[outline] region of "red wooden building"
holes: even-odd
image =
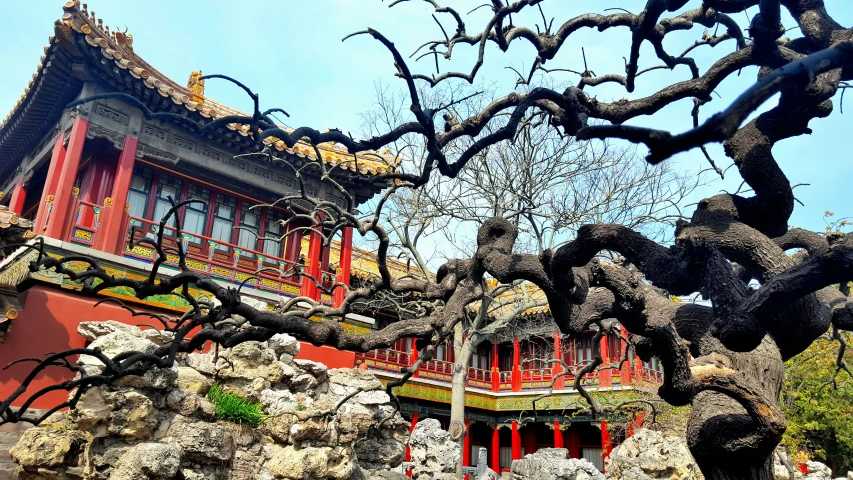
[[[81,4],[68,1],[33,78],[17,105],[0,125],[0,204],[6,205],[0,216],[0,241],[10,244],[9,233],[22,241],[42,236],[51,255],[82,253],[95,257],[113,274],[141,277],[149,272],[156,252],[144,246],[129,247],[138,237],[154,235],[168,198],[205,200],[180,209],[184,237],[165,232],[172,242],[182,242],[189,253],[188,265],[227,284],[241,283],[260,267],[271,267],[243,289],[258,305],[272,307],[283,297],[306,295],[328,303],[336,301],[291,273],[296,266],[327,282],[369,276],[375,268],[369,253],[352,248],[352,230],[343,231],[330,248],[323,248],[318,234],[296,232],[285,241],[273,240],[285,233],[280,222],[299,209],[249,207],[270,203],[298,188],[293,172],[248,154],[265,147],[299,167],[312,159],[315,151],[306,144],[289,148],[274,140],[259,144],[244,126],[231,124],[200,136],[181,121],[149,121],[138,105],[155,112],[169,112],[202,123],[240,112],[204,96],[204,85],[194,71],[186,88],[162,74],[134,53],[132,36],[108,28]],[[466,466],[476,460],[476,447],[488,447],[492,469],[507,468],[511,460],[542,447],[565,446],[574,457],[586,457],[600,466],[610,439],[604,421],[570,414],[579,397],[568,375],[556,381],[554,395],[541,403],[534,419],[531,401],[549,388],[559,368],[540,359],[554,357],[574,366],[591,361],[593,331],[573,339],[549,330],[525,338],[496,337],[482,346],[468,367]],[[138,324],[126,311],[108,303],[94,309],[92,300],[77,294],[73,283],[48,271],[29,272],[33,251],[21,249],[0,260],[0,336],[0,363],[84,345],[76,330],[78,322],[109,319]],[[428,416],[448,422],[452,349],[441,348],[437,359],[427,363],[399,393],[413,422]],[[401,340],[394,348],[360,355],[304,344],[300,357],[322,361],[331,367],[352,367],[361,360],[385,382],[416,359],[411,340]],[[337,167],[333,176],[362,204],[380,190],[368,177],[393,167],[393,160],[347,163],[348,153],[333,145],[321,145],[324,161]],[[618,396],[628,394],[638,381],[656,381],[661,368],[633,360],[619,368],[605,369],[586,380],[592,389]],[[104,293],[153,311],[182,312],[188,306],[176,296],[138,300],[129,292],[115,290]],[[366,332],[395,320],[378,310],[349,315],[343,325],[351,332]],[[305,180],[308,195],[343,204],[342,196],[309,172]],[[6,397],[29,371],[25,364],[0,372],[0,397]],[[120,92],[133,96],[139,104],[113,98],[65,108],[71,101],[105,92]],[[607,364],[616,366],[623,353],[617,338],[605,337],[600,345]],[[45,408],[65,400],[60,392],[40,398],[31,408]],[[67,372],[45,374],[32,388],[39,388],[67,378]],[[392,267],[403,275],[406,266],[392,262]],[[6,230],[7,223],[32,228]],[[163,270],[166,276],[175,265],[167,261]]]

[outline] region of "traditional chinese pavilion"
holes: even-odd
[[[298,208],[254,208],[296,191],[297,182],[292,171],[251,155],[265,148],[298,167],[315,160],[313,148],[306,144],[287,149],[282,142],[257,142],[245,126],[230,124],[200,136],[180,120],[180,116],[201,124],[241,112],[206,97],[201,72],[192,72],[186,87],[166,77],[134,53],[132,34],[110,29],[83,4],[68,2],[28,87],[0,127],[0,246],[23,241],[44,241],[50,255],[84,254],[97,258],[111,274],[146,278],[156,253],[151,248],[130,245],[141,236],[153,235],[171,199],[203,199],[180,210],[184,236],[170,241],[183,242],[189,253],[189,266],[229,285],[248,281],[243,291],[261,307],[273,308],[282,297],[307,296],[329,303],[336,301],[291,273],[295,264],[324,281],[354,281],[377,273],[373,256],[352,246],[352,230],[346,230],[326,249],[317,234],[296,231],[283,242],[271,239],[285,234],[280,221],[298,212]],[[602,420],[570,414],[579,398],[569,375],[556,380],[555,394],[539,402],[534,419],[531,401],[548,389],[559,370],[542,358],[560,358],[572,366],[591,361],[593,332],[576,338],[562,337],[550,327],[524,338],[503,335],[483,344],[469,365],[464,463],[471,466],[480,445],[488,448],[491,468],[500,471],[522,455],[543,447],[567,447],[573,457],[585,457],[600,466],[611,440]],[[85,345],[76,331],[78,322],[109,319],[135,324],[140,321],[115,304],[94,307],[92,299],[76,294],[77,285],[49,271],[29,272],[35,252],[21,248],[0,261],[0,364]],[[448,424],[452,348],[440,348],[438,358],[422,366],[417,376],[398,391],[413,422],[431,416]],[[332,367],[350,367],[362,362],[384,381],[393,379],[418,356],[411,340],[402,340],[393,348],[359,355],[304,343],[299,357],[321,361]],[[333,176],[361,204],[381,190],[369,177],[394,167],[393,160],[352,163],[346,151],[333,145],[320,145],[324,161],[337,167]],[[661,375],[659,366],[632,361],[621,368],[605,369],[587,379],[593,390],[612,393],[614,399],[631,392],[638,379],[655,381]],[[189,307],[176,295],[138,300],[131,293],[113,289],[105,293],[140,308],[160,312],[180,312]],[[343,323],[349,332],[367,332],[398,319],[380,309],[350,314]],[[308,195],[343,204],[341,195],[307,171],[305,181]],[[0,371],[0,397],[6,397],[29,371],[27,364]],[[616,365],[623,352],[617,337],[603,337],[600,345],[608,364]],[[113,97],[66,108],[74,100],[117,91],[134,97],[136,103]],[[41,397],[31,408],[47,408],[64,401],[63,393]],[[66,379],[65,371],[42,378],[32,386],[38,388]],[[151,120],[145,110],[178,114],[169,121]],[[389,261],[399,275],[407,273],[406,265]],[[260,267],[269,267],[256,279],[249,279]],[[548,316],[547,308],[524,314]]]

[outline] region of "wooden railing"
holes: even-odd
[[[85,201],[75,197],[74,204],[72,210],[73,220],[70,228],[68,232],[68,242],[75,243],[92,246],[100,224],[100,215],[103,207],[97,204]]]
[[[664,376],[663,372],[655,370],[651,368],[644,366],[642,370],[642,378],[647,381],[655,382],[659,383],[663,383],[663,376]]]
[[[178,260],[176,252],[178,241],[182,242],[183,249],[187,254],[187,265],[190,269],[207,273],[214,277],[228,279],[234,282],[246,282],[246,286],[293,296],[298,295],[300,291],[301,277],[295,274],[304,266],[280,257],[271,256],[263,252],[203,235],[189,232],[182,232],[182,239],[175,239],[175,227],[165,226],[163,245],[167,254],[167,265],[176,265]],[[160,223],[128,215],[125,243],[123,255],[153,262],[156,256],[156,250],[150,245],[142,244],[131,247],[134,243],[145,237],[155,240]]]

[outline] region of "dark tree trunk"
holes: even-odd
[[[695,397],[687,430],[688,445],[706,480],[774,480],[773,455],[779,439],[769,440],[756,432],[756,424],[745,408],[730,396],[712,391],[705,391]],[[747,353],[728,352],[714,337],[706,337],[695,346],[694,354],[708,355],[713,352],[725,354],[731,361],[733,367],[772,398],[778,398],[784,373],[782,360],[775,342],[767,335],[757,349]]]
[[[733,465],[727,462],[716,462],[709,465],[704,465],[700,467],[704,475],[706,480],[774,480],[772,455],[762,459],[757,459],[753,462]]]

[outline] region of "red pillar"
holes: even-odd
[[[416,347],[415,340],[416,339],[412,339],[412,344],[411,349],[409,353],[409,366],[414,365],[419,357],[419,353]],[[418,377],[418,372],[417,369],[412,376],[412,378]]]
[[[602,419],[601,424],[602,450],[602,465],[604,465],[606,460],[609,456],[612,451],[612,444],[611,437],[608,430],[606,421]]]
[[[491,457],[491,467],[494,472],[500,473],[500,438],[499,429],[497,424],[495,423],[492,436]]]
[[[562,354],[561,336],[559,331],[554,331],[554,360],[561,360]],[[554,381],[553,388],[556,390],[561,390],[565,388],[565,377],[561,376]],[[563,372],[562,364],[556,362],[552,364],[552,371],[555,376]]]
[[[335,283],[342,283],[348,286],[350,285],[350,274],[352,258],[352,251],[353,227],[345,227],[342,232],[340,258],[338,267],[339,269],[335,279]],[[333,291],[333,306],[338,307],[343,303],[345,296],[345,289],[338,287]]]
[[[521,459],[521,440],[520,435],[518,429],[518,425],[516,421],[512,421],[511,427],[512,431],[512,460],[516,460]]]
[[[491,363],[491,369],[492,391],[496,392],[500,392],[500,379],[499,360],[498,345],[497,338],[492,340]]]
[[[568,433],[568,444],[566,445],[569,452],[570,458],[580,458],[580,440],[578,431],[574,428],[569,428]]]
[[[86,132],[89,121],[78,116],[74,121],[64,161],[60,171],[56,172],[58,176],[51,215],[47,218],[44,235],[48,237],[61,239],[63,231],[72,203],[72,193],[86,137]]]
[[[410,435],[415,427],[418,421],[418,412],[414,410],[410,427]],[[409,446],[407,444],[406,449],[405,457],[407,462],[411,462],[411,455]],[[406,475],[411,476],[413,471],[410,470],[406,472]]]
[[[320,258],[322,247],[322,238],[316,230],[312,230],[309,237],[309,249],[307,263],[304,268],[306,273],[312,276],[315,280],[320,281]],[[300,295],[314,299],[319,300],[321,291],[317,288],[315,281],[307,277],[303,277],[301,288]]]
[[[608,337],[609,336],[605,335],[600,339],[600,351],[603,361],[602,365],[598,372],[599,380],[599,386],[604,387],[612,386],[612,371],[607,367],[610,365]]]
[[[19,175],[16,180],[11,196],[9,206],[8,208],[10,212],[20,214],[24,213],[22,212],[26,196],[26,189],[24,186],[24,175]]]
[[[39,201],[39,206],[34,223],[34,232],[37,234],[42,234],[44,230],[46,220],[48,216],[48,210],[52,210],[53,198],[59,178],[59,172],[61,172],[65,159],[67,150],[64,144],[64,132],[60,132],[55,142],[41,197]]]
[[[554,448],[564,448],[564,442],[561,427],[560,421],[554,421]]]
[[[621,386],[631,385],[632,381],[632,367],[630,360],[623,363],[620,370]],[[629,334],[627,330],[624,326],[620,324],[620,331],[623,337],[628,338]],[[623,347],[628,349],[628,344]],[[617,360],[621,362],[621,358]]]
[[[469,428],[470,424],[470,420],[466,418],[464,421],[466,429],[464,438],[463,439],[462,466],[470,466],[470,455],[471,451],[470,444],[470,433]],[[467,478],[467,474],[465,477]]]
[[[644,416],[645,412],[641,411],[636,413],[633,418],[629,422],[626,431],[626,438],[630,438],[634,434],[636,430],[642,428],[644,420]]]
[[[521,374],[521,363],[520,342],[516,336],[513,341],[513,367],[511,376],[512,380],[512,391],[521,391],[522,387]]]
[[[131,182],[138,143],[136,138],[128,136],[125,140],[123,149],[116,168],[112,191],[108,196],[113,202],[104,201],[104,206],[101,216],[101,223],[96,236],[95,249],[111,253],[121,254],[124,246],[125,235],[123,222],[128,190]]]
[[[533,424],[529,424],[524,430],[523,441],[524,446],[525,454],[532,454],[536,452],[536,437],[534,428]]]

